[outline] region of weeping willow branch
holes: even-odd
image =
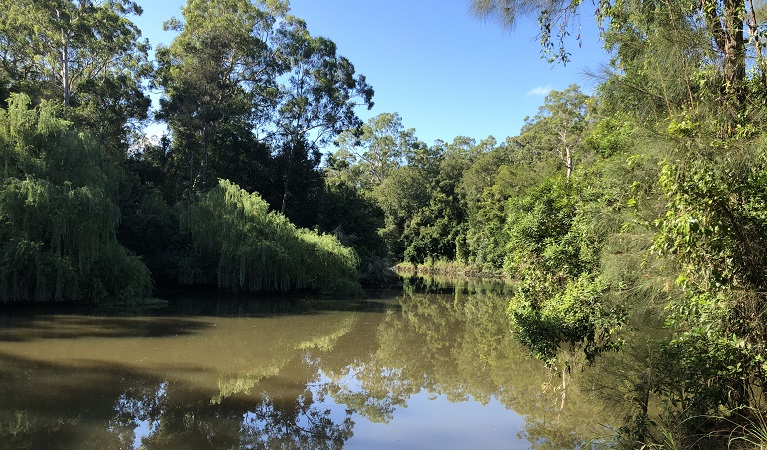
[[[85,136],[74,132],[69,123],[56,117],[56,107],[47,102],[30,109],[30,99],[22,95],[12,96],[7,110],[0,110],[0,164],[4,169],[4,176],[0,186],[0,301],[94,301],[147,295],[152,285],[146,265],[117,242],[116,232],[121,213],[113,198],[114,193],[115,167],[107,160],[105,151]]]
[[[194,284],[216,281],[219,287],[235,291],[255,292],[306,289],[337,293],[351,293],[359,289],[357,282],[358,257],[353,250],[342,245],[335,237],[297,228],[284,215],[269,211],[267,203],[257,194],[250,194],[227,180],[221,180],[200,202],[190,205],[181,218],[182,230],[191,234],[196,254],[180,272],[180,282]],[[211,266],[206,269],[201,266],[207,263]]]

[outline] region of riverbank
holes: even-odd
[[[457,276],[471,278],[505,279],[505,277],[501,272],[491,272],[483,270],[481,266],[472,264],[468,264],[456,261],[438,260],[436,261],[430,260],[420,264],[405,262],[399,263],[393,267],[393,270],[400,275],[436,275]]]

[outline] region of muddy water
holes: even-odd
[[[405,289],[371,294],[372,298],[361,301],[330,301],[326,299],[269,299],[176,298],[165,308],[141,311],[99,310],[78,313],[38,309],[6,312],[0,318],[0,448],[122,449],[343,448],[524,449],[534,447],[573,448],[604,432],[604,405],[591,393],[572,383],[565,408],[560,410],[557,379],[516,343],[503,313],[508,300],[502,286],[461,284],[456,286],[422,281],[407,284]]]

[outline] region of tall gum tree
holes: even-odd
[[[168,47],[160,46],[157,51],[158,69],[153,84],[164,91],[158,118],[168,123],[173,140],[171,158],[178,173],[186,172],[184,187],[188,192],[212,186],[210,178],[229,175],[209,170],[229,153],[239,151],[233,143],[240,142],[252,146],[262,125],[271,121],[276,106],[277,78],[287,70],[286,61],[280,55],[274,42],[279,22],[288,8],[284,2],[271,2],[267,5],[259,5],[246,0],[189,0],[182,11],[183,20],[174,18],[165,23],[165,28],[180,32]],[[222,139],[227,133],[231,138]]]
[[[570,85],[565,91],[551,91],[546,97],[544,105],[540,107],[538,113],[531,119],[527,120],[522,133],[529,132],[538,126],[549,138],[549,144],[565,166],[567,180],[571,178],[576,162],[575,151],[582,140],[584,131],[588,123],[587,110],[587,104],[588,96],[582,93],[577,85]]]
[[[244,151],[255,145],[269,145],[273,152],[272,185],[273,195],[265,194],[274,208],[287,213],[289,203],[304,195],[300,181],[310,180],[319,162],[319,147],[346,129],[360,125],[354,109],[360,104],[371,106],[373,91],[362,76],[356,76],[351,61],[336,54],[336,45],[328,39],[309,35],[305,22],[288,14],[288,3],[280,1],[218,0],[189,0],[183,11],[183,20],[173,19],[166,26],[181,32],[169,46],[158,49],[158,74],[155,84],[164,90],[159,117],[168,122],[173,140],[172,154],[177,167],[186,166],[186,192],[204,190],[214,176],[224,176],[224,173],[211,173],[211,167],[228,153]],[[245,144],[245,148],[230,145],[233,139],[225,138],[227,130]]]
[[[337,139],[338,151],[334,153],[333,157],[336,162],[344,161],[347,166],[348,172],[352,173],[352,184],[366,191],[370,191],[381,184],[395,169],[403,164],[405,156],[417,140],[414,128],[404,130],[400,116],[396,113],[382,113],[370,119],[360,128],[343,132]]]
[[[140,30],[129,18],[143,12],[135,2],[124,0],[98,1],[39,0],[0,1],[0,9],[4,12],[0,17],[0,80],[6,78],[7,95],[15,92],[29,95],[36,104],[44,100],[62,101],[67,107],[63,113],[77,126],[86,128],[119,158],[125,157],[134,125],[147,118],[150,101],[144,92],[143,83],[153,70],[148,58],[149,45],[147,39],[142,40]]]
[[[127,18],[131,15],[140,15],[143,10],[134,2],[124,0],[95,2],[87,0],[72,1],[64,0],[0,0],[0,7],[4,12],[0,28],[0,63],[5,71],[19,84],[38,84],[49,99],[58,97],[69,107],[88,82],[128,71],[146,71],[148,42],[140,39],[141,31]]]
[[[374,91],[363,75],[356,75],[354,66],[348,59],[337,54],[337,46],[328,38],[311,36],[303,20],[292,17],[285,21],[293,26],[281,30],[280,48],[290,64],[290,69],[280,84],[279,103],[275,125],[274,141],[278,160],[282,161],[280,171],[284,188],[280,211],[285,213],[294,194],[292,190],[298,179],[307,175],[306,169],[314,170],[320,164],[319,146],[326,144],[345,130],[356,128],[362,125],[355,111],[358,106],[372,108]],[[303,173],[297,168],[304,166]]]

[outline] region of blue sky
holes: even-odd
[[[364,120],[384,112],[398,112],[406,128],[415,128],[417,137],[430,145],[437,139],[448,141],[460,135],[481,139],[493,134],[499,141],[518,134],[525,117],[535,115],[549,89],[564,90],[569,84],[576,83],[587,93],[596,83],[583,73],[588,69],[595,69],[608,59],[598,39],[598,30],[591,15],[581,18],[582,47],[572,40],[568,48],[573,56],[567,66],[550,64],[541,58],[535,20],[527,20],[512,31],[503,30],[493,23],[479,21],[468,14],[468,0],[291,0],[291,13],[306,20],[311,34],[329,38],[337,44],[339,54],[348,58],[375,89],[373,110],[359,109],[359,116]],[[143,16],[134,19],[154,48],[159,43],[169,44],[175,33],[162,32],[161,23],[172,16],[181,17],[182,1],[138,1],[144,10]]]

